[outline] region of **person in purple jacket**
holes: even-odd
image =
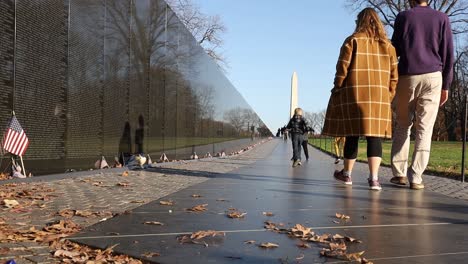
[[[396,116],[391,155],[392,170],[394,176],[390,181],[395,184],[406,185],[409,179],[411,189],[423,189],[422,175],[429,161],[432,134],[439,107],[443,105],[448,99],[448,91],[453,75],[453,65],[454,61],[452,32],[448,15],[430,8],[426,0],[410,0],[411,9],[398,14],[395,21],[392,42],[399,57],[399,79],[395,97],[392,104]],[[411,164],[408,169],[408,157],[410,145],[410,135],[413,124],[415,128],[415,146]]]

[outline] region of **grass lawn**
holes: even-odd
[[[461,173],[462,149],[462,142],[439,142],[433,141],[432,144],[430,160],[426,172],[433,174],[455,177],[460,177]],[[326,152],[334,154],[333,145],[333,138],[324,138],[320,139],[316,138],[309,138],[309,144],[321,149]],[[385,140],[383,143],[383,150],[382,165],[390,165],[391,140]],[[367,161],[366,152],[366,140],[359,140],[358,161]],[[411,144],[409,161],[412,159],[411,155],[414,146],[412,141]]]

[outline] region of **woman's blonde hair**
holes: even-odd
[[[295,108],[294,113],[295,115],[299,115],[302,116],[303,114],[303,110],[300,108]]]
[[[372,8],[365,8],[357,16],[355,33],[365,33],[369,37],[378,40],[384,41],[388,41],[387,35],[383,25],[376,11]]]

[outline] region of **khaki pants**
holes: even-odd
[[[344,137],[335,137],[334,142],[335,153],[337,158],[343,158],[343,153],[345,141],[346,138]]]
[[[393,109],[396,115],[396,120],[395,128],[393,132],[393,141],[391,155],[392,170],[394,176],[408,177],[408,180],[412,183],[422,183],[422,175],[429,161],[433,128],[438,112],[441,93],[442,79],[441,71],[427,74],[400,76],[395,97],[392,103]],[[410,132],[413,125],[415,126],[415,143],[411,166],[408,172],[408,159],[410,144]]]

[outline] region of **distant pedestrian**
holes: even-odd
[[[447,15],[431,8],[427,1],[421,0],[410,0],[411,9],[398,14],[395,21],[392,42],[400,59],[398,68],[400,76],[393,105],[396,116],[396,122],[391,153],[392,172],[394,176],[390,181],[395,184],[406,185],[409,179],[411,189],[423,189],[422,175],[429,161],[433,128],[439,109],[448,99],[448,90],[453,77],[453,67],[454,59],[453,40],[450,22]],[[408,169],[408,159],[410,144],[409,136],[414,123],[415,129],[415,140],[413,158],[410,166]]]
[[[308,143],[309,134],[311,133],[315,133],[314,129],[310,128],[312,127],[308,127],[307,126],[306,131],[303,135],[303,140],[302,145],[301,143],[303,149],[306,160],[309,160]]]
[[[335,162],[333,163],[337,164],[344,159],[344,154],[343,154],[346,137],[335,137],[334,140],[335,159]]]
[[[301,151],[302,143],[304,138],[304,134],[307,130],[307,123],[303,116],[303,110],[300,108],[296,108],[294,112],[294,116],[290,120],[286,128],[288,129],[291,135],[292,144],[293,152],[293,168],[301,164]]]
[[[371,190],[381,190],[378,180],[378,174],[381,161],[382,151],[381,138],[391,138],[391,121],[392,117],[390,104],[394,94],[398,78],[397,67],[397,60],[394,48],[388,39],[383,25],[374,9],[366,8],[357,15],[355,32],[345,40],[342,46],[337,64],[334,85],[327,110],[323,134],[335,137],[346,137],[344,149],[344,170],[334,172],[335,179],[348,185],[352,184],[351,174],[358,154],[358,140],[360,136],[367,137],[367,152],[369,171],[368,183]]]

